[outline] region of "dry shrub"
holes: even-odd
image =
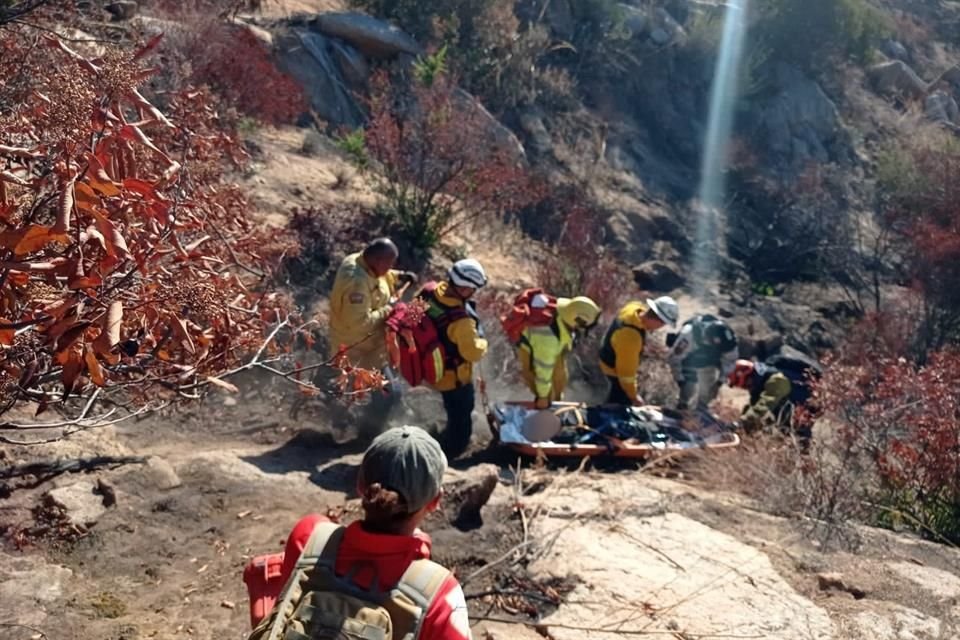
[[[296,245],[287,234],[264,228],[252,215],[244,193],[225,178],[246,160],[234,132],[217,117],[216,99],[204,90],[170,94],[165,115],[138,91],[146,74],[140,65],[151,45],[135,52],[111,47],[98,57],[85,57],[55,37],[16,27],[6,27],[0,59],[0,98],[8,108],[0,118],[0,371],[4,412],[22,400],[55,406],[73,395],[122,391],[141,404],[204,387],[219,374],[230,369],[263,343],[265,327],[286,313],[287,299],[264,289],[281,255],[296,253]]]
[[[224,106],[233,109],[240,115],[270,124],[291,124],[307,109],[306,99],[300,86],[277,68],[266,45],[246,26],[223,21],[222,17],[204,2],[194,9],[188,4],[171,6],[168,10],[169,19],[177,23],[177,28],[168,30],[158,49],[159,64],[163,75],[156,85],[160,91],[177,91],[192,87],[209,86],[218,96]]]
[[[511,149],[509,140],[497,140],[488,115],[464,93],[444,71],[444,55],[442,51],[421,61],[417,66],[416,79],[409,83],[394,82],[383,72],[372,78],[369,102],[370,118],[365,129],[344,137],[340,144],[361,169],[366,171],[383,200],[382,211],[388,222],[419,254],[426,255],[449,233],[464,223],[494,219],[540,198],[539,190]]]
[[[863,502],[865,478],[863,460],[852,451],[837,447],[837,442],[826,434],[818,434],[826,438],[814,443],[807,455],[802,455],[796,442],[781,435],[761,434],[740,436],[744,439],[738,449],[718,455],[706,454],[694,463],[696,467],[688,475],[712,489],[724,489],[741,493],[754,500],[761,509],[772,514],[798,519],[800,526],[826,550],[835,545],[855,549],[860,543],[855,524],[869,519],[870,510]]]

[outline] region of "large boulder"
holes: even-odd
[[[456,89],[453,96],[457,108],[464,114],[466,119],[473,121],[487,133],[487,140],[491,149],[495,149],[505,152],[512,161],[519,163],[525,161],[526,155],[523,145],[514,133],[489,112],[476,97],[461,89]]]
[[[365,87],[370,74],[370,67],[365,57],[355,48],[343,42],[332,40],[331,46],[337,65],[345,80],[352,88],[359,89]]]
[[[333,126],[347,126],[353,128],[360,126],[364,120],[363,113],[348,88],[335,59],[333,41],[315,32],[300,28],[291,28],[275,37],[275,48],[279,67],[302,86],[313,110],[321,117]]]
[[[887,95],[896,95],[914,99],[921,97],[926,93],[928,87],[926,82],[922,80],[912,68],[901,60],[893,60],[874,65],[868,69],[868,75],[874,87],[879,93]]]
[[[641,290],[652,292],[670,292],[682,286],[686,280],[682,274],[679,265],[671,261],[651,260],[633,268],[633,279]]]
[[[368,57],[378,59],[391,59],[401,54],[418,55],[423,51],[419,44],[410,36],[398,28],[385,22],[364,14],[351,12],[327,13],[316,16],[311,25],[313,29],[326,36],[337,38],[351,45]]]
[[[890,58],[896,60],[907,61],[910,57],[908,51],[904,45],[898,41],[892,39],[888,39],[881,44],[880,48],[883,53]]]
[[[941,89],[930,94],[926,99],[924,103],[925,114],[931,121],[942,123],[957,124],[960,119],[960,108],[952,95]]]
[[[774,158],[777,165],[785,164],[787,168],[794,170],[805,166],[811,161],[822,163],[845,160],[851,157],[852,151],[848,135],[842,124],[839,112],[835,104],[816,82],[794,67],[781,64],[777,69],[774,96],[763,104],[757,113],[754,137]]]

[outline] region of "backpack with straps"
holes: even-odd
[[[789,352],[777,354],[767,359],[764,364],[783,374],[791,383],[791,392],[788,400],[795,404],[805,404],[813,394],[813,384],[822,377],[823,370],[821,364],[812,358],[798,351],[790,350]]]
[[[337,576],[334,569],[338,550],[346,528],[334,523],[322,522],[315,527],[291,575],[270,615],[262,620],[247,640],[416,640],[428,610],[450,572],[439,564],[423,558],[412,562],[398,583],[388,592],[379,592],[376,571],[370,589],[366,590],[353,583],[352,578],[357,569],[368,566],[364,564],[356,565],[343,577]]]
[[[504,331],[511,343],[515,345],[520,342],[523,333],[526,328],[534,326],[548,326],[553,323],[557,315],[557,298],[546,294],[542,288],[526,289],[516,297],[512,307],[505,315],[501,316],[500,321]],[[534,306],[533,301],[540,295],[545,304]]]
[[[468,315],[465,309],[458,307],[443,308],[441,313],[431,313],[429,308],[425,311],[410,304],[400,302],[395,305],[386,319],[385,337],[387,353],[391,366],[400,372],[404,379],[413,387],[423,384],[434,385],[438,383],[451,364],[450,345],[445,337],[447,329],[451,323]],[[418,298],[428,305],[432,304],[430,299],[437,286],[433,282],[425,284]]]

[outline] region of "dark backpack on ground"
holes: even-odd
[[[764,364],[780,372],[791,381],[791,393],[789,399],[794,405],[806,403],[812,395],[813,390],[812,385],[822,377],[823,371],[822,365],[814,359],[799,352],[776,354],[767,359]]]

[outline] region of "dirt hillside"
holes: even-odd
[[[705,489],[734,460],[705,458],[679,470],[693,482],[662,479],[635,467],[532,469],[534,463],[483,448],[488,437],[478,416],[473,454],[455,464],[447,477],[448,504],[427,522],[437,559],[452,567],[466,586],[476,638],[623,638],[627,637],[924,640],[960,638],[960,553],[952,549],[881,531],[857,529],[854,543],[823,549],[813,523],[772,517],[740,496]],[[307,512],[329,513],[348,521],[358,514],[352,490],[362,449],[349,433],[338,430],[321,407],[291,415],[291,391],[275,379],[252,377],[237,381],[240,394],[214,393],[202,405],[78,434],[55,444],[3,449],[4,463],[16,464],[96,456],[133,457],[124,464],[102,466],[92,472],[66,473],[7,481],[0,516],[5,533],[0,568],[0,639],[41,639],[243,638],[249,627],[242,568],[253,555],[280,550],[292,523]],[[322,202],[331,205],[369,196],[360,178],[352,176],[341,186],[347,169],[334,153],[307,156],[300,152],[303,134],[293,128],[258,132],[257,169],[247,178],[262,206],[275,212]],[[490,265],[494,277],[510,284],[527,280],[536,246],[492,242],[476,230],[457,240]],[[497,486],[479,521],[463,522],[458,508],[473,486],[493,474]],[[415,392],[396,419],[439,422],[439,402]]]

